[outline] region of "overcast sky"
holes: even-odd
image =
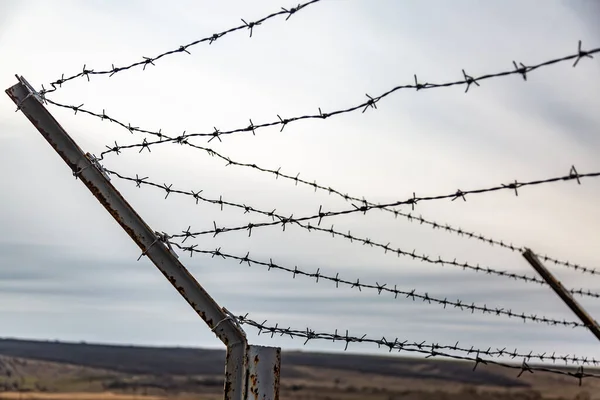
[[[594,1],[397,1],[323,0],[289,18],[270,19],[250,32],[240,31],[157,61],[155,66],[69,82],[49,99],[107,114],[128,124],[170,135],[233,129],[289,117],[347,108],[399,85],[418,81],[440,83],[462,79],[462,68],[472,77],[512,69],[512,60],[529,65],[576,53],[578,39],[585,49],[600,47],[600,9]],[[518,75],[488,80],[464,93],[465,87],[399,91],[378,102],[377,109],[293,124],[225,137],[207,145],[235,160],[285,172],[375,202],[403,200],[413,195],[436,195],[506,183],[566,175],[574,164],[580,173],[599,171],[600,67],[597,58],[582,60],[576,68],[567,62],[534,71],[524,80]],[[0,103],[0,169],[3,183],[0,198],[0,336],[113,343],[221,347],[219,342],[146,257],[138,262],[139,250],[72,173],[6,95]],[[335,285],[236,262],[179,252],[183,262],[219,303],[236,313],[299,329],[309,328],[324,332],[349,329],[350,334],[476,346],[600,356],[596,338],[584,329],[555,327],[453,309]],[[221,31],[296,4],[278,0],[213,2],[107,1],[4,1],[0,1],[0,82],[5,89],[16,83],[15,74],[23,75],[37,88],[87,67],[96,70],[126,65]],[[191,243],[201,248],[274,261],[282,265],[368,283],[377,282],[438,297],[570,320],[577,319],[548,287],[424,263],[321,233],[290,226],[255,229],[251,237],[245,232],[200,236]],[[434,201],[418,204],[416,214],[590,267],[599,267],[600,180],[586,179],[520,189],[518,198],[511,191],[469,196],[466,201]],[[140,154],[136,149],[106,156],[104,166],[130,176],[138,175],[185,190],[204,190],[204,195],[296,217],[351,207],[345,200],[247,168],[231,166],[196,149],[165,143]],[[535,276],[534,272],[520,254],[376,212],[325,219],[322,225],[405,250]],[[114,179],[114,183],[153,229],[176,234],[189,227],[200,230],[265,221],[265,217],[174,195],[165,200],[163,191]],[[84,150],[98,155],[107,145],[139,143],[144,137],[110,123],[49,105],[49,109]],[[566,286],[600,291],[600,278],[548,264]],[[245,327],[252,343],[301,348],[304,341],[256,335],[254,328]],[[306,350],[343,350],[342,343],[307,344]],[[600,315],[600,300],[578,298],[594,316]],[[381,354],[377,347],[355,345],[349,350]]]

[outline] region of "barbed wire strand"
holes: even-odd
[[[535,361],[538,362],[551,362],[555,364],[558,362],[564,362],[566,366],[570,365],[578,365],[597,366],[600,362],[592,357],[581,357],[569,354],[563,355],[558,355],[554,351],[551,355],[547,352],[541,353],[535,353],[532,351],[525,353],[520,353],[516,348],[510,352],[506,347],[493,350],[490,346],[488,349],[479,349],[472,346],[468,347],[460,347],[458,341],[453,345],[441,345],[438,343],[415,342],[408,344],[408,341],[403,341],[404,347],[415,347],[420,349],[439,350],[450,350],[469,355],[478,353],[483,356],[500,358],[505,357],[509,357],[512,359],[518,358],[523,359],[527,362]],[[237,317],[254,323],[256,322],[249,319],[247,313],[243,318]],[[261,324],[257,324],[263,326],[266,321]],[[263,330],[269,330],[266,326]]]
[[[378,206],[376,202],[369,201],[363,197],[359,198],[355,196],[351,196],[329,186],[324,186],[319,184],[315,181],[310,181],[299,178],[300,174],[290,175],[281,172],[281,168],[275,170],[262,167],[255,164],[245,163],[236,161],[218,152],[213,149],[189,143],[189,145],[197,149],[205,151],[211,156],[221,159],[227,162],[226,166],[231,165],[250,168],[265,173],[269,173],[275,176],[276,179],[281,178],[313,188],[315,191],[319,190],[336,195],[348,202],[358,202],[370,206]],[[441,223],[431,220],[426,219],[421,215],[417,216],[410,213],[404,212],[392,207],[382,207],[377,208],[383,211],[393,214],[396,219],[399,216],[406,218],[410,222],[417,221],[419,224],[428,226],[435,230],[438,229],[472,239],[478,240],[493,246],[495,245],[508,250],[523,252],[526,248],[523,246],[516,246],[509,242],[498,240],[482,234],[460,228],[453,227],[446,223]],[[584,266],[580,264],[557,259],[547,255],[542,256],[538,256],[545,262],[550,262],[558,266],[562,266],[583,273],[595,275],[600,275],[600,272],[594,268]],[[116,148],[111,148],[107,146],[110,152],[129,147],[115,144]],[[573,164],[569,173],[571,175],[578,176],[577,170]],[[515,195],[518,196],[518,191],[517,182],[515,182]]]
[[[278,214],[276,210],[268,211],[260,210],[248,205],[235,203],[224,200],[221,195],[218,200],[204,197],[201,190],[197,191],[186,191],[173,188],[173,184],[159,184],[155,182],[148,181],[148,177],[140,177],[137,173],[135,178],[126,176],[117,172],[106,169],[106,172],[122,180],[134,182],[138,188],[144,185],[164,190],[166,194],[165,199],[172,193],[189,196],[195,200],[196,204],[200,201],[221,206],[221,211],[224,205],[244,210],[244,213],[255,213],[269,217],[272,221],[268,222],[254,223],[233,227],[219,227],[213,222],[214,229],[192,232],[190,228],[182,233],[173,235],[172,238],[183,238],[184,242],[188,238],[193,238],[200,235],[211,234],[215,236],[219,234],[236,231],[248,231],[249,237],[254,229],[262,227],[281,225],[284,232],[287,225],[296,225],[309,231],[317,231],[330,234],[335,237],[341,237],[350,241],[382,249],[386,253],[410,257],[419,261],[444,266],[452,266],[476,272],[481,272],[491,275],[500,276],[535,284],[548,285],[545,281],[539,278],[481,266],[455,260],[445,260],[440,257],[436,259],[424,254],[418,254],[415,249],[411,252],[391,247],[390,243],[384,244],[367,238],[363,238],[353,235],[350,231],[346,233],[335,230],[333,225],[329,228],[320,228],[321,219],[327,216],[344,214],[339,212],[333,213],[323,212],[321,206],[318,215],[296,218],[292,215],[288,217]],[[596,298],[600,298],[600,294],[587,289],[570,289],[571,293],[576,295]],[[319,219],[319,225],[315,226],[305,222],[314,219]]]
[[[414,301],[418,299],[429,304],[441,304],[446,311],[450,307],[464,311],[471,311],[472,315],[476,311],[480,313],[519,319],[525,322],[541,323],[553,326],[578,327],[586,327],[586,325],[576,321],[560,320],[532,314],[519,313],[503,307],[488,307],[487,304],[482,306],[474,303],[469,303],[459,299],[455,301],[437,298],[426,293],[418,293],[416,289],[408,290],[397,289],[397,285],[390,287],[386,284],[371,284],[361,283],[359,279],[351,281],[340,278],[338,273],[335,277],[320,273],[320,268],[314,273],[304,271],[296,266],[289,268],[276,263],[271,259],[267,262],[251,258],[249,252],[244,256],[229,254],[218,248],[214,250],[206,250],[198,249],[196,245],[184,245],[170,240],[170,244],[185,252],[189,252],[191,257],[194,253],[209,255],[213,258],[217,257],[239,261],[240,265],[245,262],[248,266],[257,265],[268,267],[268,271],[275,270],[284,271],[293,274],[294,279],[298,276],[304,276],[310,278],[314,278],[316,283],[324,281],[335,282],[337,289],[340,284],[358,289],[376,290],[380,296],[382,292],[393,294],[396,300],[400,294]]]
[[[526,364],[527,356],[524,356],[523,364],[520,366],[504,364],[491,360],[484,360],[479,357],[481,353],[488,356],[491,355],[490,350],[484,351],[476,350],[477,358],[464,357],[441,353],[437,350],[442,349],[450,349],[456,351],[464,351],[466,350],[458,348],[458,343],[454,346],[424,345],[430,347],[430,350],[422,350],[425,348],[423,343],[406,344],[406,342],[400,343],[397,339],[393,342],[389,342],[384,338],[380,340],[370,339],[364,336],[361,338],[348,336],[347,330],[345,336],[334,334],[327,334],[317,333],[308,329],[305,331],[297,331],[275,327],[269,327],[264,325],[266,321],[262,325],[243,316],[238,318],[239,323],[250,325],[258,329],[260,334],[264,329],[272,334],[277,333],[288,335],[291,337],[303,337],[309,340],[317,339],[326,340],[342,340],[346,342],[346,349],[350,342],[366,342],[375,343],[381,346],[388,347],[390,350],[395,349],[409,351],[414,351],[428,354],[428,357],[439,356],[472,361],[476,362],[474,370],[481,363],[486,364],[490,363],[492,364],[521,370],[519,376],[526,372],[542,371],[572,376],[578,378],[580,386],[583,378],[590,377],[598,378],[599,376],[584,373],[582,367],[575,373],[530,366]],[[324,119],[334,115],[355,111],[362,108],[364,113],[369,107],[376,108],[376,103],[383,98],[398,90],[412,88],[419,90],[440,87],[446,87],[460,85],[467,85],[466,93],[472,84],[479,86],[478,82],[490,78],[510,75],[515,74],[521,74],[526,81],[526,74],[538,68],[565,61],[575,59],[574,67],[576,66],[580,59],[584,57],[592,58],[592,54],[600,51],[600,49],[593,49],[589,51],[581,51],[581,41],[580,40],[578,54],[548,61],[534,66],[526,66],[521,63],[520,67],[513,61],[516,70],[494,74],[489,74],[476,78],[470,77],[463,69],[464,81],[460,81],[441,84],[419,84],[415,74],[415,85],[398,86],[383,94],[374,98],[368,95],[369,100],[362,104],[345,110],[341,110],[330,113],[323,114],[319,108],[319,115],[309,115],[287,119],[283,119],[278,116],[279,120],[273,123],[264,124],[255,126],[251,123],[249,127],[242,130],[219,132],[215,127],[215,132],[207,134],[191,134],[186,137],[199,136],[210,136],[212,141],[216,136],[220,141],[220,136],[222,135],[251,130],[254,134],[255,129],[282,124],[282,130],[288,123],[303,119],[316,118]],[[282,8],[283,11],[272,14],[260,20],[248,23],[243,20],[244,24],[204,39],[198,40],[184,46],[180,46],[177,50],[172,50],[161,54],[153,58],[144,57],[144,61],[137,62],[125,67],[114,67],[110,70],[100,71],[88,70],[84,64],[83,71],[68,78],[63,78],[51,83],[54,89],[50,90],[41,89],[42,96],[46,94],[57,90],[56,86],[60,87],[67,82],[85,76],[89,81],[89,75],[113,74],[138,66],[143,66],[143,70],[149,65],[154,65],[154,61],[171,54],[185,52],[189,54],[187,48],[202,42],[209,42],[209,44],[228,33],[243,29],[250,29],[250,38],[254,27],[267,20],[276,16],[286,14],[288,19],[297,11],[304,7],[321,0],[313,0],[289,10]],[[431,298],[426,293],[424,296],[408,292],[404,292],[387,288],[378,284],[376,286],[363,284],[350,282],[335,278],[320,275],[318,271],[314,274],[308,273],[301,271],[296,268],[293,270],[271,263],[258,262],[254,260],[250,260],[248,255],[242,258],[229,255],[228,257],[237,259],[243,262],[259,264],[269,266],[269,269],[273,268],[285,270],[295,274],[304,275],[323,279],[335,281],[337,286],[338,283],[350,284],[354,287],[375,289],[379,291],[390,291],[396,295],[401,294],[407,294],[414,299],[415,297],[421,298],[425,301],[441,302],[446,308],[446,305],[453,305],[460,308],[465,307],[472,310],[476,309],[484,313],[490,312],[487,307],[468,306],[464,306],[460,303],[454,303]],[[149,149],[150,144],[163,143],[167,141],[182,141],[177,138],[162,140],[162,136],[159,132],[162,141],[150,143],[145,140],[140,146]],[[190,246],[184,250],[210,253],[214,256],[218,255],[227,257],[217,250],[212,252],[197,250]],[[463,198],[467,194],[482,193],[478,191],[461,192],[460,189],[454,196]],[[368,204],[360,208],[366,212],[367,207],[381,209],[385,209],[390,206],[383,208],[379,205],[373,204]],[[78,111],[87,112],[80,107],[66,106],[50,101],[54,105],[70,108]],[[511,315],[513,316],[536,321],[537,317],[533,316],[525,317],[515,314]],[[110,119],[103,110],[102,115],[86,112],[105,119]],[[564,358],[566,363],[567,360],[580,361],[580,358],[556,357],[556,359]],[[416,204],[416,201],[425,200],[429,198],[419,198],[413,197],[413,202],[404,204]],[[131,131],[136,130],[141,132],[143,131],[125,124],[122,125]],[[496,309],[494,312],[498,314],[507,313],[502,309]],[[598,174],[585,174],[578,177],[598,176]],[[543,358],[543,355],[533,355],[530,353],[529,358],[534,357]],[[498,349],[497,354],[511,354]],[[597,361],[593,359],[590,361],[585,360],[596,365]],[[523,356],[514,352],[512,357]],[[583,325],[573,322],[564,325],[579,324],[574,326]],[[541,322],[553,322],[545,318]],[[518,185],[516,181],[514,189],[516,192]],[[545,357],[555,360],[554,355],[551,357]],[[521,186],[536,183],[526,183]],[[322,217],[319,215],[310,219]],[[560,325],[561,321],[554,321]],[[332,216],[330,212],[327,216]],[[113,122],[119,122],[114,119]],[[173,243],[179,247],[179,244]],[[473,349],[467,351],[473,352]],[[345,214],[348,212],[341,212]]]
[[[276,333],[282,336],[288,336],[292,339],[301,338],[306,339],[304,345],[313,340],[329,341],[345,343],[344,351],[346,351],[350,343],[364,343],[375,344],[380,348],[388,348],[390,353],[393,350],[425,354],[427,358],[439,357],[465,361],[470,361],[475,363],[473,371],[480,365],[494,365],[520,371],[517,377],[521,377],[525,373],[544,372],[577,378],[580,386],[584,378],[600,378],[599,374],[585,373],[583,366],[579,366],[576,372],[550,368],[537,365],[529,365],[525,356],[521,365],[511,364],[491,359],[484,359],[480,357],[494,352],[490,350],[481,350],[460,348],[458,342],[455,346],[441,345],[435,343],[419,342],[410,343],[406,341],[401,341],[396,337],[392,342],[384,337],[380,339],[371,338],[366,335],[360,336],[351,336],[347,330],[342,334],[338,334],[338,330],[333,333],[320,333],[308,328],[301,330],[279,327],[279,324],[267,325],[267,319],[261,323],[249,318],[247,314],[236,318],[241,325],[248,325],[258,330],[258,335],[265,334],[270,335],[272,339]],[[441,351],[439,349],[448,350],[470,354],[475,354],[475,356],[462,356]],[[501,352],[506,355],[502,350],[498,350],[496,355]],[[549,360],[553,357],[543,356]]]
[[[152,146],[171,142],[182,144],[192,137],[208,137],[208,143],[217,138],[220,142],[222,136],[250,132],[254,135],[258,129],[277,126],[281,126],[280,133],[288,124],[303,120],[314,119],[325,119],[335,116],[349,113],[360,110],[364,113],[370,108],[376,109],[378,102],[396,92],[402,90],[410,89],[421,90],[459,86],[466,86],[466,93],[472,85],[480,86],[479,83],[485,80],[514,75],[520,75],[526,80],[527,74],[540,68],[575,59],[574,68],[582,58],[593,58],[593,54],[600,52],[600,48],[584,51],[581,47],[581,41],[579,41],[577,54],[575,54],[553,59],[531,66],[526,66],[521,63],[517,64],[513,60],[514,70],[486,74],[475,78],[467,74],[463,68],[463,79],[444,83],[419,83],[416,75],[414,75],[415,83],[397,86],[375,97],[366,94],[367,100],[357,105],[346,108],[324,113],[319,107],[319,114],[310,114],[286,118],[277,115],[277,119],[267,123],[254,124],[251,118],[249,126],[226,131],[220,130],[215,127],[213,131],[202,133],[185,133],[171,138],[160,131],[152,131],[121,122],[107,115],[105,110],[100,113],[88,110],[83,108],[84,104],[78,106],[63,104],[46,98],[49,103],[56,106],[72,110],[77,114],[78,112],[89,115],[118,124],[132,133],[137,132],[157,136],[160,140],[149,142],[145,140],[136,146],[148,149]],[[42,89],[39,94],[44,97],[47,92]]]
[[[119,154],[121,150],[141,147],[140,152],[145,148],[149,151],[152,144],[171,140],[183,144],[187,144],[198,149],[203,150],[226,161],[230,165],[250,167],[260,171],[274,174],[276,178],[280,177],[311,186],[316,190],[319,189],[336,194],[348,201],[358,201],[371,206],[376,206],[376,204],[354,197],[349,196],[331,188],[318,185],[316,181],[310,182],[299,178],[299,173],[295,176],[287,175],[280,172],[280,168],[276,170],[271,170],[259,167],[255,164],[242,163],[236,162],[222,155],[211,149],[189,143],[186,139],[191,136],[184,134],[172,139],[160,132],[153,132],[133,127],[129,124],[125,124],[106,115],[103,109],[103,114],[98,114],[79,108],[82,106],[66,106],[47,100],[53,104],[89,114],[118,124],[131,132],[138,131],[159,136],[161,140],[157,142],[148,142],[145,138],[142,143],[123,146],[119,146],[116,142],[114,147],[108,147],[108,151],[102,153],[100,159],[101,161],[105,154],[113,152]],[[426,224],[435,229],[440,228],[446,231],[483,241],[491,245],[496,245],[514,251],[522,251],[524,247],[518,247],[473,232],[466,231],[460,228],[454,228],[446,224],[440,224],[434,221],[427,220],[421,216],[417,217],[409,213],[404,213],[391,207],[378,207],[379,209],[393,213],[396,217],[400,215],[412,221],[416,220],[422,224]],[[585,273],[600,275],[600,271],[579,264],[561,260],[546,255],[540,256],[545,262],[549,262]],[[589,51],[581,50],[581,40],[578,45],[578,54],[548,61],[528,68],[535,69],[545,65],[549,65],[575,58],[574,67],[582,57],[593,58],[592,55],[600,50],[596,49]],[[450,84],[429,84],[428,88],[448,86]],[[258,128],[273,125],[269,124],[255,127],[250,120],[250,126],[254,126],[253,130]],[[506,76],[505,72],[498,74],[490,74],[489,77],[496,76]],[[219,130],[215,128],[215,130],[211,135],[219,135]],[[571,171],[577,174],[574,165]],[[515,186],[515,194],[518,195],[518,190]],[[522,71],[524,78],[527,71]],[[469,85],[465,80],[461,83]],[[302,118],[292,118],[294,121]],[[521,69],[526,67],[521,64]],[[513,62],[517,70],[517,64]],[[335,115],[335,112],[328,115]],[[518,72],[514,70],[513,74]]]
[[[279,16],[286,16],[286,22],[292,15],[308,6],[322,0],[312,0],[288,9],[281,7],[281,11],[275,12],[253,22],[247,22],[241,18],[243,24],[192,42],[185,45],[182,45],[175,49],[167,51],[154,57],[143,57],[142,61],[135,62],[126,66],[116,67],[113,64],[111,69],[98,71],[88,68],[84,65],[82,71],[66,78],[63,73],[61,78],[50,83],[52,89],[47,90],[42,87],[40,94],[43,95],[57,91],[63,84],[84,77],[90,82],[90,75],[108,75],[111,77],[116,74],[136,67],[140,67],[144,70],[150,65],[155,66],[154,62],[162,58],[170,55],[183,53],[190,54],[189,48],[202,43],[206,43],[211,44],[220,38],[231,33],[242,30],[248,30],[251,38],[253,34],[254,28],[269,20]]]
[[[75,110],[84,112],[102,119],[107,119],[122,126],[131,132],[136,131],[156,135],[162,139],[158,142],[148,142],[145,138],[143,143],[125,146],[119,146],[116,142],[114,147],[108,147],[108,151],[101,153],[100,161],[102,160],[105,154],[113,152],[119,154],[121,150],[141,147],[140,152],[145,148],[149,151],[152,144],[163,142],[163,138],[167,140],[172,140],[181,144],[185,143],[198,149],[206,151],[212,155],[227,161],[228,165],[234,165],[250,167],[260,171],[275,174],[276,178],[280,177],[311,186],[316,190],[319,189],[336,194],[347,200],[358,201],[371,206],[376,204],[358,198],[349,196],[331,188],[318,185],[316,181],[310,182],[299,178],[299,174],[293,176],[280,173],[280,168],[277,170],[271,170],[259,167],[254,164],[241,163],[233,161],[228,157],[223,156],[212,149],[207,148],[187,142],[188,135],[183,134],[175,138],[170,138],[160,132],[154,132],[140,129],[124,123],[107,116],[104,110],[101,115],[85,110],[79,108],[82,106],[66,106],[47,100],[56,105],[61,106]],[[514,251],[522,251],[525,247],[516,247],[511,244],[507,244],[500,240],[495,240],[476,233],[454,228],[446,224],[439,224],[434,221],[429,221],[420,216],[415,218],[412,214],[403,213],[390,207],[380,207],[379,209],[393,213],[397,217],[398,215],[406,217],[409,221],[416,220],[422,224],[426,224],[430,226],[434,229],[441,228],[449,232],[453,232],[459,235],[477,239],[486,242],[491,245],[496,245]],[[600,51],[600,49],[595,49],[588,51],[581,50],[581,41],[578,42],[578,54],[548,61],[531,67],[526,67],[521,63],[521,72],[514,61],[515,70],[511,74],[521,73],[526,80],[527,68],[533,70],[548,65],[569,60],[575,58],[574,67],[583,57],[593,58],[592,54]],[[574,263],[567,261],[563,261],[546,255],[541,257],[545,262],[549,262],[585,273],[589,273],[595,275],[600,275],[600,271]],[[427,88],[452,86],[457,82],[449,84],[428,84]],[[291,14],[288,17],[295,12],[294,9],[283,11],[272,15],[268,18],[288,12]],[[507,73],[485,75],[485,77],[494,77],[507,75]],[[272,124],[263,125],[255,127],[250,120],[250,126],[254,126],[253,130],[267,126],[272,126]],[[296,11],[311,3],[310,1],[304,5],[300,5],[295,9]],[[219,134],[219,130],[215,128],[215,130],[211,135]],[[470,84],[467,80],[461,82],[467,85],[467,89]],[[392,90],[381,96],[381,98],[393,92]],[[419,91],[419,85],[411,86]],[[571,171],[577,174],[575,167],[573,166]],[[290,120],[298,120],[304,117],[298,117]],[[411,88],[410,84],[406,87],[406,85],[401,88]],[[234,28],[239,30],[245,26]],[[517,187],[514,194],[518,195]],[[334,115],[339,112],[335,112],[328,115]],[[142,65],[139,63],[131,66]],[[202,40],[210,40],[210,38],[206,38]],[[112,71],[104,71],[105,74]],[[283,122],[280,117],[279,123]],[[43,97],[44,92],[40,93]],[[475,80],[481,80],[481,77]]]

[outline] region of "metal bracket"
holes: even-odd
[[[33,97],[37,99],[40,103],[45,104],[47,103],[45,97],[33,88],[33,87],[24,77],[17,75],[15,75],[19,82],[25,86],[28,90],[28,94],[21,101],[17,103],[17,107],[16,111],[20,111],[21,110],[21,106],[25,100],[26,100],[31,97]]]

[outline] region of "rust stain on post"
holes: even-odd
[[[253,375],[250,375],[250,386],[249,390],[255,400],[258,400],[259,396],[259,392],[258,387],[259,384],[257,376],[255,374],[251,374]]]
[[[280,372],[281,352],[279,348],[250,345],[248,352],[249,363],[248,368],[248,374],[249,380],[248,395],[250,399],[261,400],[277,400],[279,396]]]

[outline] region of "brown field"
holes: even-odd
[[[216,350],[188,349],[175,348],[171,349],[0,340],[0,400],[105,400],[222,399],[224,353]],[[284,352],[282,356],[281,399],[303,400],[479,400],[539,400],[544,399],[577,400],[600,399],[600,379],[585,379],[580,387],[576,378],[538,372],[517,378],[518,370],[509,370],[495,366],[480,365],[473,372],[473,364],[451,361],[414,359],[401,357],[374,357],[339,354],[324,354],[297,352]]]
[[[90,393],[40,393],[32,392],[28,393],[16,392],[5,392],[0,394],[0,399],[5,400],[134,400],[142,398],[145,400],[161,400],[165,399],[164,397],[150,396],[133,395],[114,393],[110,392]]]

